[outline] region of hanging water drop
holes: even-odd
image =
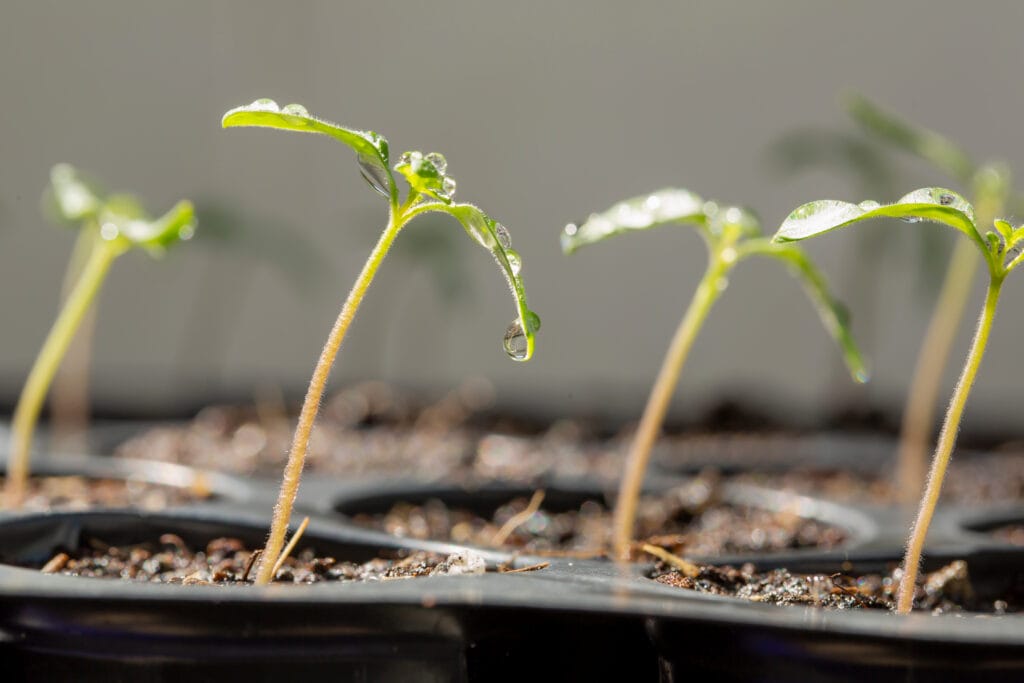
[[[281,113],[295,116],[308,117],[309,113],[305,106],[296,103],[292,103],[285,106],[281,109]]]
[[[439,153],[433,152],[426,155],[425,159],[431,163],[435,168],[437,170],[438,174],[443,176],[446,172],[447,168],[447,162],[444,156]]]
[[[389,197],[389,185],[387,173],[379,161],[366,155],[360,155],[357,160],[361,175],[373,189],[385,197]]]
[[[195,226],[190,223],[184,225],[179,228],[178,233],[178,238],[183,241],[188,241],[194,236],[195,232]]]
[[[507,228],[498,222],[494,227],[494,228],[498,241],[503,248],[507,249],[511,248],[511,237]]]
[[[945,206],[949,206],[953,205],[955,201],[955,197],[948,193],[941,193],[938,198],[939,204]]]
[[[522,267],[522,261],[519,253],[511,249],[506,249],[505,253],[512,271],[513,275],[518,276]]]
[[[255,111],[278,112],[279,108],[278,104],[272,99],[266,98],[262,98],[254,101],[249,105],[248,109]]]
[[[915,216],[907,216],[899,218],[901,221],[912,224],[922,222],[922,218]]]
[[[510,324],[506,330],[503,339],[503,346],[506,353],[512,360],[522,361],[526,359],[528,352],[528,341],[526,336],[518,319]]]
[[[441,189],[439,193],[444,199],[451,200],[455,194],[457,185],[455,180],[446,176],[442,183]]]

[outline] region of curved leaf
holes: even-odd
[[[781,260],[789,266],[790,271],[800,282],[816,309],[820,318],[826,329],[839,346],[848,369],[854,380],[861,383],[866,382],[869,376],[863,357],[853,338],[849,324],[849,317],[846,307],[832,295],[826,279],[819,269],[815,266],[804,250],[797,245],[773,243],[766,239],[757,239],[742,244],[737,250],[741,258],[750,255],[763,255]]]
[[[563,253],[570,254],[579,248],[625,232],[648,229],[670,223],[690,223],[700,225],[706,225],[705,202],[696,194],[684,189],[664,189],[653,193],[619,202],[604,212],[592,214],[588,219],[580,224],[568,224],[560,235]]]
[[[389,166],[389,152],[387,140],[375,132],[350,129],[309,114],[304,106],[292,103],[281,108],[271,99],[258,99],[251,104],[231,109],[222,118],[223,128],[240,127],[265,127],[291,131],[326,134],[347,145],[356,152],[361,172],[371,187],[390,199],[394,203],[397,199],[397,190]]]
[[[90,182],[86,181],[74,167],[66,163],[54,165],[50,173],[50,186],[46,194],[51,199],[57,215],[63,221],[79,223],[88,218],[96,215],[102,204],[99,193]]]
[[[858,93],[851,92],[845,95],[844,103],[851,117],[866,130],[890,144],[897,146],[925,160],[964,184],[969,184],[975,171],[975,165],[964,151],[940,134],[927,129],[915,126],[896,116],[884,111],[867,98]]]
[[[432,211],[447,213],[455,217],[474,240],[490,251],[505,277],[515,300],[517,316],[506,330],[503,341],[506,353],[514,360],[525,361],[532,357],[535,347],[535,334],[540,328],[540,317],[528,307],[524,285],[520,274],[522,266],[521,256],[512,249],[508,230],[485,214],[481,209],[471,204],[449,204],[438,201],[417,208],[418,213]]]
[[[893,204],[881,205],[870,200],[857,204],[833,200],[823,200],[807,203],[794,210],[781,225],[774,238],[775,242],[797,241],[872,218],[883,217],[901,218],[908,222],[930,221],[947,225],[961,231],[984,248],[984,241],[975,227],[973,207],[958,193],[942,188],[921,188],[906,195]]]
[[[130,195],[113,195],[107,200],[99,214],[100,236],[108,242],[117,242],[125,251],[136,246],[147,251],[152,257],[161,257],[169,246],[177,242],[191,239],[196,227],[193,204],[186,200],[180,201],[165,214],[154,221],[147,216],[136,198]]]

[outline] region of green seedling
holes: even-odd
[[[268,540],[260,558],[255,583],[267,585],[274,577],[274,568],[282,550],[298,488],[310,436],[331,368],[347,331],[383,259],[402,228],[417,216],[433,212],[452,215],[476,242],[491,252],[507,280],[516,303],[516,317],[504,333],[502,344],[507,355],[514,360],[525,361],[533,355],[536,333],[540,326],[539,317],[528,309],[521,276],[522,259],[511,247],[508,230],[474,205],[453,202],[457,183],[447,174],[447,162],[440,153],[403,152],[393,168],[407,182],[408,190],[402,200],[392,171],[388,141],[377,133],[349,129],[310,115],[303,105],[292,104],[280,108],[273,100],[260,99],[251,104],[228,111],[221,122],[224,127],[264,127],[299,132],[325,134],[348,146],[356,153],[359,170],[369,186],[386,198],[389,210],[387,223],[343,305],[317,363],[303,404],[286,465]]]
[[[923,546],[954,446],[965,406],[988,340],[1002,285],[1007,275],[1021,263],[1024,244],[1024,227],[1013,228],[1007,221],[997,219],[992,222],[994,230],[980,231],[974,207],[958,193],[942,188],[921,188],[887,206],[870,200],[857,204],[831,200],[811,202],[795,209],[779,229],[774,239],[778,244],[801,240],[878,217],[899,218],[909,223],[932,222],[953,227],[968,238],[968,242],[979,250],[989,272],[989,282],[981,315],[961,375],[951,398],[938,440],[924,492],[908,542],[903,564],[903,574],[897,600],[897,612],[903,614],[911,611]]]
[[[667,189],[618,203],[603,213],[593,215],[580,224],[568,224],[561,235],[562,250],[567,253],[618,234],[673,224],[694,226],[705,242],[710,257],[707,268],[673,337],[652,390],[628,455],[614,511],[613,552],[617,558],[629,558],[640,491],[652,448],[658,436],[688,354],[712,306],[726,288],[729,274],[738,263],[751,256],[769,257],[784,263],[801,282],[816,307],[825,327],[840,345],[846,362],[855,380],[866,381],[867,373],[860,354],[850,335],[844,308],[832,297],[824,278],[801,248],[774,242],[763,236],[758,220],[745,209],[705,201],[689,190]]]
[[[68,164],[59,164],[52,169],[50,190],[56,214],[61,220],[81,226],[74,258],[81,264],[76,278],[65,299],[63,306],[36,359],[17,403],[12,422],[5,494],[6,504],[11,507],[19,505],[25,494],[33,434],[40,411],[53,378],[81,322],[93,305],[111,265],[116,258],[137,247],[154,257],[161,257],[172,244],[191,238],[195,230],[193,207],[189,201],[180,201],[165,214],[155,220],[148,217],[138,200],[130,195],[118,194],[102,197]]]

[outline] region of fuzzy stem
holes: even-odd
[[[317,363],[306,394],[284,472],[278,498],[275,506],[271,528],[265,548],[261,556],[255,583],[260,586],[272,582],[276,561],[282,550],[299,484],[311,434],[332,366],[349,327],[381,263],[408,217],[402,213],[390,212],[388,224],[370,255],[347,298],[332,328]]]
[[[123,250],[114,243],[98,239],[83,268],[77,283],[67,298],[42,347],[30,372],[17,404],[12,421],[7,477],[4,491],[6,505],[13,508],[20,505],[24,495],[29,469],[29,459],[34,428],[51,382],[83,318],[90,309],[101,287],[111,263]]]
[[[908,614],[912,608],[922,551],[932,517],[938,501],[945,473],[951,458],[963,412],[985,350],[995,314],[1004,275],[993,275],[987,291],[983,309],[963,370],[950,402],[940,434],[923,498],[908,542],[903,564],[903,574],[899,590],[896,610],[897,614]]]
[[[644,477],[652,448],[658,436],[688,354],[698,333],[712,306],[721,292],[720,284],[736,260],[721,258],[722,250],[712,247],[710,262],[689,306],[675,333],[658,374],[627,457],[623,476],[614,510],[613,527],[613,551],[616,558],[627,559],[632,541],[638,503]]]
[[[897,459],[897,487],[903,503],[910,505],[919,500],[927,468],[926,448],[933,428],[936,398],[939,392],[943,371],[947,365],[950,352],[962,319],[967,301],[980,259],[974,244],[960,239],[954,249],[941,290],[934,309],[916,365],[902,422],[900,444]]]

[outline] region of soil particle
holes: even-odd
[[[40,571],[74,576],[189,585],[246,585],[251,583],[249,577],[252,553],[240,539],[225,537],[212,540],[201,550],[191,550],[177,535],[165,534],[157,542],[125,546],[113,546],[93,537],[81,548],[57,553]],[[310,548],[286,559],[275,580],[279,583],[307,584],[337,581],[374,581],[445,575],[482,574],[485,568],[483,558],[469,551],[462,551],[448,556],[419,551],[405,552],[394,558],[376,558],[363,563],[341,561],[329,556],[317,556]]]
[[[780,605],[801,605],[837,609],[893,609],[901,571],[896,569],[887,574],[869,574],[854,576],[843,574],[795,574],[784,568],[759,572],[749,563],[741,567],[701,565],[697,578],[690,578],[660,563],[652,578],[659,583],[702,593],[731,596],[757,602]],[[929,611],[936,614],[970,612],[1006,613],[1019,611],[1023,601],[1021,595],[1001,596],[996,600],[979,598],[971,583],[966,562],[957,560],[920,578],[915,601],[915,609]]]

